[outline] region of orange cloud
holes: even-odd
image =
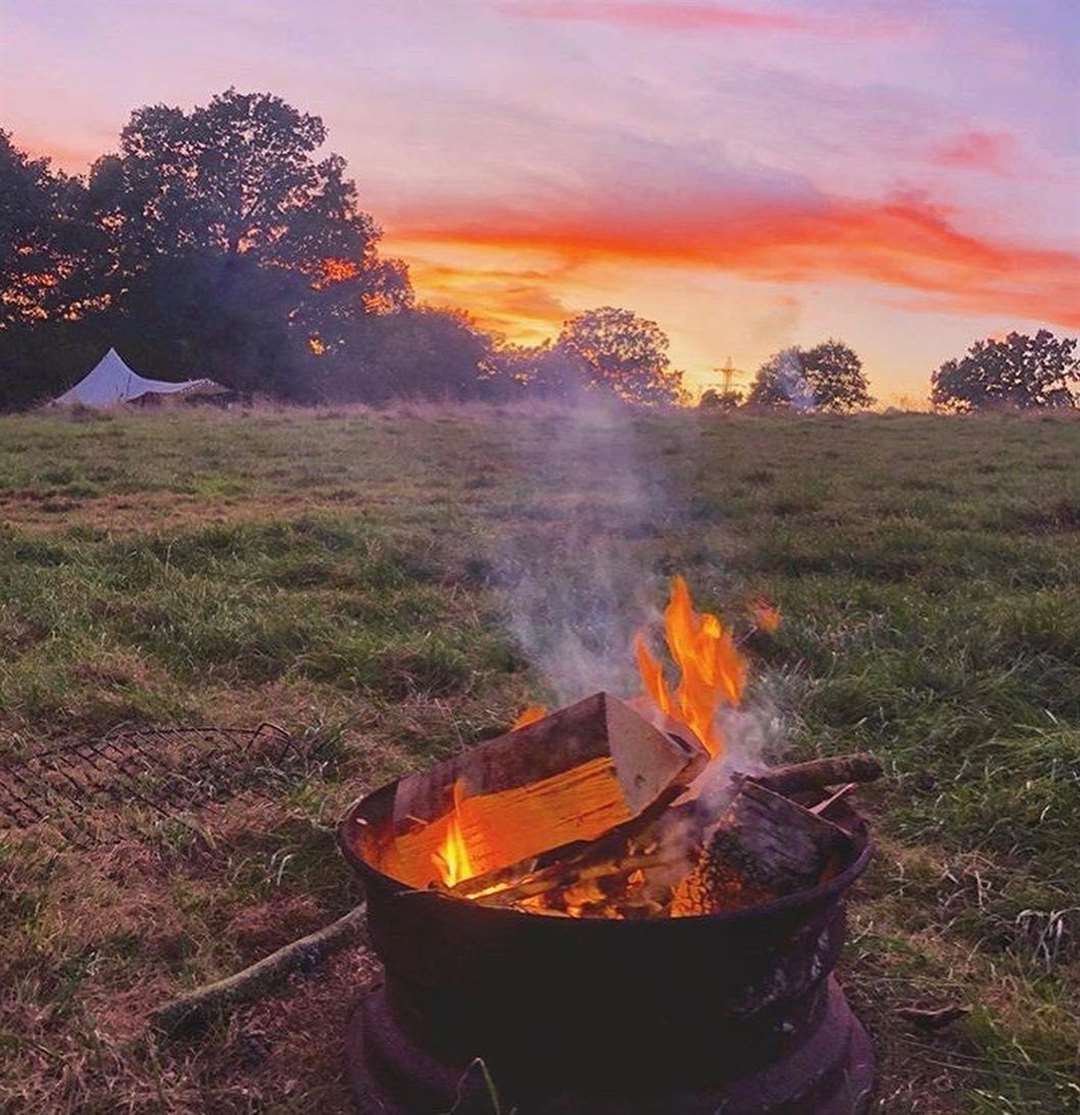
[[[433,213],[394,231],[410,240],[449,245],[550,252],[569,265],[608,260],[717,269],[756,279],[787,283],[857,279],[899,288],[921,295],[921,308],[949,312],[1004,314],[1080,327],[1080,253],[1008,244],[959,231],[944,212],[918,197],[900,197],[880,203],[816,198],[778,200],[765,204],[720,202],[659,212],[639,212],[616,201],[597,213],[555,208],[536,213],[486,211],[482,219]]]
[[[558,272],[515,271],[431,262],[413,254],[408,244],[397,245],[410,258],[410,275],[420,297],[429,304],[444,307],[460,307],[463,303],[480,326],[488,330],[509,336],[520,342],[537,342],[547,337],[572,314],[552,288],[558,288]]]

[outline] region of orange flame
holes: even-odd
[[[779,628],[781,621],[781,614],[780,609],[762,596],[750,602],[750,612],[756,627],[769,634],[773,633]]]
[[[445,886],[452,887],[461,882],[472,877],[477,873],[473,865],[461,822],[462,790],[460,779],[453,786],[453,810],[451,814],[445,839],[439,849],[432,854],[432,862],[439,872]]]
[[[665,635],[672,658],[680,671],[680,679],[673,694],[666,680],[662,665],[650,650],[643,636],[639,634],[635,646],[639,669],[645,690],[661,711],[682,721],[690,728],[715,758],[724,751],[723,738],[715,723],[716,714],[721,705],[738,705],[745,686],[747,666],[732,637],[715,615],[695,612],[686,579],[678,575],[673,579],[670,602],[665,612]]]
[[[511,731],[517,730],[546,717],[548,714],[546,707],[538,705],[530,705],[523,709],[515,719],[511,726]]]

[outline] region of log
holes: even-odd
[[[636,816],[673,787],[686,787],[706,765],[708,753],[688,731],[685,736],[662,732],[621,701],[605,693],[600,693],[400,781],[395,792],[391,837],[379,865],[386,874],[419,888],[442,880],[433,860],[445,842],[452,819],[460,826],[474,875],[486,875],[574,842],[592,840]],[[454,786],[461,787],[461,801],[454,807]]]
[[[727,812],[708,833],[697,863],[676,889],[671,916],[689,916],[760,904],[817,885],[835,853],[848,844],[850,838],[837,826],[753,780],[745,780]]]
[[[490,905],[510,906],[525,900],[558,891],[568,890],[583,883],[611,880],[626,876],[639,869],[650,869],[668,866],[679,866],[680,858],[665,859],[656,855],[629,855],[622,858],[608,861],[581,865],[571,868],[560,864],[526,877],[514,884],[489,895],[482,895],[478,900]]]
[[[759,774],[742,776],[776,793],[788,796],[799,793],[822,789],[842,783],[863,783],[875,781],[883,775],[883,769],[877,758],[867,752],[819,759],[803,763],[778,766]]]
[[[496,870],[472,877],[445,891],[450,894],[467,898],[488,899],[485,890],[495,895],[527,878],[547,878],[556,880],[591,864],[621,859],[631,847],[640,848],[650,839],[650,834],[658,822],[667,815],[671,804],[683,791],[681,784],[669,788],[637,816],[590,841],[575,841]]]
[[[150,1012],[150,1023],[156,1029],[169,1036],[198,1028],[224,1009],[258,998],[292,972],[300,970],[309,971],[338,949],[355,940],[366,941],[366,906],[362,904],[338,920],[277,950],[250,966],[221,980],[202,986]]]

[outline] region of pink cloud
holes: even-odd
[[[646,29],[672,31],[689,31],[711,29],[735,29],[789,31],[812,30],[812,22],[792,14],[766,12],[709,3],[668,3],[619,0],[525,0],[525,2],[504,4],[502,9],[513,15],[529,18],[557,21],[577,21],[600,22]]]
[[[957,135],[944,142],[931,152],[931,161],[942,167],[993,172],[999,174],[1009,173],[1017,155],[1018,144],[1014,136],[1005,132],[991,132],[972,130]]]

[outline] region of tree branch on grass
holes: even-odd
[[[198,1028],[223,1010],[258,998],[294,971],[310,971],[334,952],[357,939],[366,941],[366,905],[362,904],[334,922],[281,948],[241,971],[213,983],[204,985],[150,1012],[150,1023],[156,1029],[170,1036]]]

